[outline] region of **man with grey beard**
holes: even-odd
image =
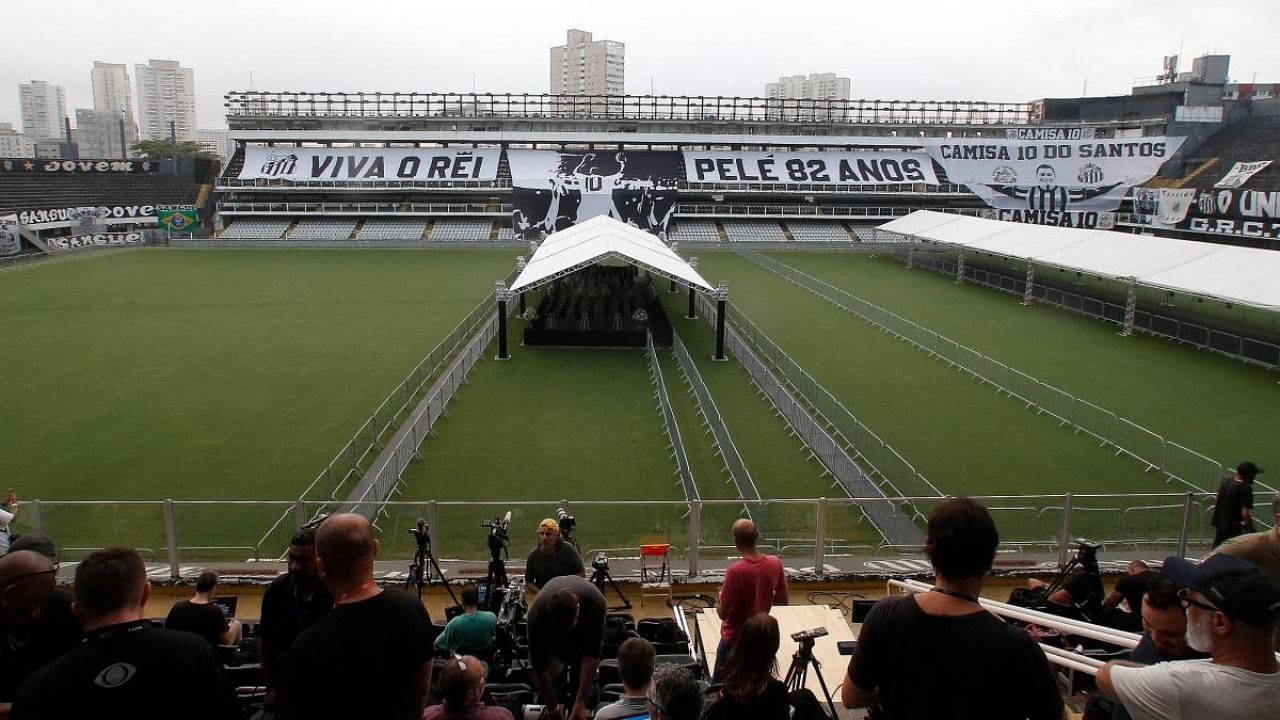
[[[1120,701],[1135,720],[1213,718],[1224,720],[1280,717],[1280,664],[1276,661],[1273,631],[1280,618],[1280,588],[1252,565],[1235,557],[1217,554],[1198,563],[1174,556],[1165,560],[1163,572],[1181,588],[1179,595],[1187,612],[1186,638],[1191,648],[1212,654],[1209,659],[1179,661],[1143,666],[1121,660],[1108,663],[1097,672],[1098,688],[1109,698]]]

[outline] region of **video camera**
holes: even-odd
[[[593,570],[601,572],[607,573],[609,569],[609,560],[605,552],[598,552],[597,554],[591,563]]]
[[[510,510],[505,515],[490,521],[482,521],[481,526],[491,530],[486,541],[493,560],[497,560],[504,556],[509,544],[509,527],[512,514]]]
[[[556,511],[556,517],[562,538],[567,542],[577,547],[576,532],[576,518],[568,513],[566,509],[562,507],[558,507]]]
[[[420,548],[427,546],[430,542],[429,531],[429,526],[425,519],[419,518],[415,527],[407,530],[415,539]]]
[[[824,627],[816,627],[791,634],[791,640],[798,642],[813,642],[817,638],[829,635],[828,630]]]

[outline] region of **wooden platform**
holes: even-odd
[[[784,679],[799,644],[789,638],[792,633],[824,626],[830,634],[816,639],[813,654],[821,665],[821,674],[835,702],[839,704],[839,686],[843,681],[850,658],[838,654],[837,642],[857,639],[841,611],[825,605],[775,606],[770,613],[778,621],[782,640],[777,657],[779,679]],[[721,622],[714,609],[705,609],[697,617],[697,625],[706,646],[708,667],[714,667]],[[821,702],[825,702],[815,673],[810,667],[805,686],[814,692]]]

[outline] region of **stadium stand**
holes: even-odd
[[[720,242],[721,240],[715,221],[705,220],[687,219],[689,220],[678,220],[673,227],[669,235],[672,240],[694,242]]]
[[[843,223],[815,222],[789,222],[787,225],[793,240],[804,242],[848,242],[852,240]]]
[[[358,236],[362,240],[422,240],[429,221],[423,218],[386,218],[374,217],[366,220]]]
[[[432,241],[488,241],[491,236],[494,221],[488,220],[445,218],[435,221],[428,239]]]
[[[850,226],[854,234],[859,241],[866,242],[873,242],[877,240],[876,231],[876,227],[872,225],[864,225],[854,224]]]
[[[1193,169],[1177,183],[1182,187],[1207,187],[1228,171],[1235,162],[1252,162],[1280,157],[1280,116],[1261,116],[1243,120],[1219,132],[1194,152],[1194,156],[1187,161]],[[1252,176],[1247,185],[1248,189],[1269,190],[1280,189],[1280,165],[1273,162],[1271,166]]]
[[[732,242],[781,242],[786,240],[780,225],[773,221],[735,221],[722,223],[728,240]]]
[[[282,237],[293,221],[287,218],[244,218],[236,220],[218,236],[223,239],[278,239]]]
[[[500,225],[498,229],[497,241],[508,242],[516,240],[513,227],[507,225]]]
[[[123,173],[93,174],[0,173],[0,213],[17,212],[36,209],[88,206],[167,205],[195,204],[198,195],[199,181],[195,174]]]
[[[357,219],[349,217],[322,218],[307,218],[300,220],[297,226],[289,237],[296,240],[346,240],[350,238],[357,224]]]

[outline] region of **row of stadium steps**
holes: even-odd
[[[294,240],[324,240],[329,241],[350,239],[356,229],[358,219],[350,217],[311,217],[300,220],[287,237]]]
[[[200,182],[190,174],[179,175],[152,173],[78,173],[74,174],[13,172],[0,174],[0,213],[16,212],[39,209],[90,206],[181,205],[196,204]]]

